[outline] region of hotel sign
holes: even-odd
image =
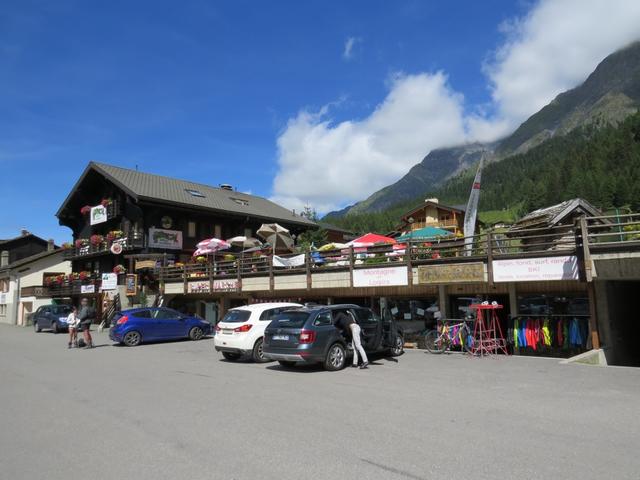
[[[485,264],[481,262],[468,263],[445,265],[426,265],[418,267],[418,284],[440,284],[463,283],[469,283],[486,282]]]
[[[239,281],[236,279],[227,279],[223,280],[213,280],[213,292],[236,292],[239,288]],[[210,282],[206,279],[201,281],[192,281],[187,283],[187,293],[197,294],[198,293],[210,293]]]
[[[499,260],[493,261],[493,277],[495,282],[543,281],[574,280],[578,280],[579,276],[578,261],[576,256],[555,256],[551,257],[543,257],[523,259],[503,260]]]
[[[393,267],[389,268],[379,268],[357,269],[353,270],[353,287],[373,287],[396,286],[404,286],[408,285],[407,267]]]
[[[148,244],[150,248],[169,249],[175,249],[179,250],[182,249],[183,240],[182,237],[182,231],[161,229],[155,228],[149,228],[149,239]]]

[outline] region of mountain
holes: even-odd
[[[638,110],[640,106],[640,41],[606,57],[580,86],[558,95],[552,102],[530,117],[509,136],[492,144],[473,144],[431,151],[425,158],[398,181],[376,192],[366,199],[340,211],[330,213],[326,217],[335,219],[346,215],[381,212],[399,203],[425,196],[477,162],[484,151],[490,154],[490,161],[500,161],[523,153],[555,136],[565,135],[578,127],[595,123],[599,125],[616,124]]]

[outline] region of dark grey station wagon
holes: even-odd
[[[343,369],[352,353],[350,343],[334,325],[335,318],[341,312],[352,314],[361,328],[363,336],[363,346],[368,353],[388,351],[393,357],[403,353],[404,338],[394,319],[382,320],[372,310],[354,305],[345,305],[315,306],[291,309],[277,316],[265,330],[263,351],[265,358],[278,361],[281,365],[291,367],[298,362],[322,364],[325,369],[333,371]]]

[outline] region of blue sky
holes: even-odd
[[[14,236],[21,227],[61,242],[68,238],[68,231],[58,226],[54,213],[90,159],[211,184],[231,183],[239,189],[276,199],[295,208],[306,202],[324,211],[359,199],[398,176],[400,170],[387,171],[388,157],[380,156],[379,176],[365,187],[351,191],[331,190],[336,179],[326,178],[320,194],[287,193],[287,165],[296,160],[321,170],[318,158],[300,157],[299,144],[313,145],[313,131],[332,135],[342,128],[371,136],[363,125],[375,124],[376,141],[384,142],[387,117],[371,118],[402,89],[420,98],[423,88],[445,97],[446,107],[459,110],[462,125],[448,142],[495,137],[521,120],[512,114],[506,124],[497,76],[511,47],[525,41],[527,23],[548,2],[486,1],[389,1],[165,2],[160,1],[112,2],[67,1],[39,2],[8,0],[0,11],[0,200],[3,206],[0,238]],[[409,166],[439,144],[419,142],[404,162]],[[494,123],[482,135],[469,126],[469,115]],[[346,164],[352,160],[341,142],[327,154]],[[576,83],[595,59],[567,82]],[[342,143],[351,144],[351,137],[341,136]],[[591,57],[602,58],[602,48]],[[300,184],[314,179],[298,178]]]

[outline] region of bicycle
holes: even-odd
[[[452,346],[460,346],[463,352],[470,353],[473,346],[473,335],[471,330],[465,321],[450,325],[443,324],[441,328],[428,331],[425,335],[424,341],[426,350],[433,354],[440,354],[451,349]]]

